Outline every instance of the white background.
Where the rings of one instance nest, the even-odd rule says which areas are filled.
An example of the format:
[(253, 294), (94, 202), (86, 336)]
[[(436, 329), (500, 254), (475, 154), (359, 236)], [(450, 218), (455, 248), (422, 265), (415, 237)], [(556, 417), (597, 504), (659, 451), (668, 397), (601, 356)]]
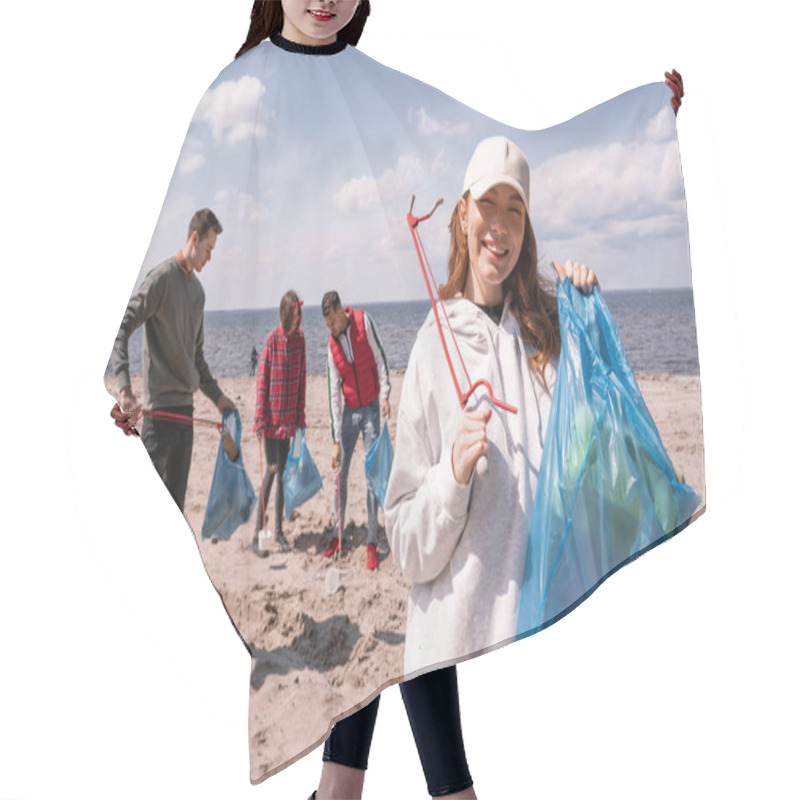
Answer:
[[(797, 518), (797, 407), (794, 328), (797, 282), (797, 132), (790, 81), (790, 22), (783, 3), (644, 2), (570, 2), (377, 0), (361, 49), (508, 123), (533, 128), (554, 124), (677, 66), (686, 79), (687, 96), (678, 121), (688, 207), (704, 404), (708, 513), (685, 532), (614, 577), (574, 614), (538, 636), (459, 667), (465, 738), (477, 792), (484, 798), (780, 798), (798, 795)], [(190, 118), (201, 94), (243, 41), (249, 17), (250, 0), (143, 0), (119, 4), (83, 0), (8, 5), (2, 23), (2, 266), (0, 330), (4, 521), (0, 546), (0, 798), (307, 798), (319, 779), (319, 751), (254, 789), (249, 785), (247, 722), (249, 660), (225, 614), (182, 519), (155, 477), (142, 446), (113, 428), (101, 375), (154, 225)], [(425, 798), (425, 786), (398, 691), (384, 693), (364, 798)]]

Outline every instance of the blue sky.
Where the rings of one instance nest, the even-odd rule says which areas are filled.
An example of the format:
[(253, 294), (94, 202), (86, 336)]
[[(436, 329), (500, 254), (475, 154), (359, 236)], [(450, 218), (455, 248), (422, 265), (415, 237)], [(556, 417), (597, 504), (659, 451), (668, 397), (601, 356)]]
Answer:
[(444, 280), (449, 217), (460, 193), (464, 170), (476, 143), (487, 136), (505, 134), (522, 146), (531, 164), (531, 212), (542, 269), (550, 271), (549, 261), (572, 259), (591, 264), (606, 289), (691, 286), (685, 207), (674, 120), (664, 84), (653, 84), (622, 95), (561, 124), (538, 132), (521, 131), (487, 118), (427, 85), (386, 68), (353, 49), (334, 57), (309, 57), (286, 53), (268, 42), (226, 68), (197, 105), (140, 277), (181, 246), (192, 211), (207, 205), (216, 211), (224, 228), (212, 260), (202, 274), (209, 309), (274, 307), (286, 289), (293, 288), (314, 305), (328, 288), (337, 288), (346, 302), (416, 299), (426, 296), (405, 216), (412, 193), (417, 194), (417, 213), (427, 210), (440, 195), (445, 205), (420, 229), (438, 281)]

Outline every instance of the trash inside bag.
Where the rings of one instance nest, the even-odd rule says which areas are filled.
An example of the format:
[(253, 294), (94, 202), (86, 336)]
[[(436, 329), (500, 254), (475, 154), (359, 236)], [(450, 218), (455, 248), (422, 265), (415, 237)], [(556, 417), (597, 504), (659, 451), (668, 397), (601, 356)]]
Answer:
[(298, 429), (294, 436), (283, 474), (284, 504), (285, 519), (289, 519), (294, 511), (318, 492), (322, 487), (322, 480), (319, 472), (306, 445), (304, 429)]
[[(202, 537), (228, 539), (238, 527), (250, 518), (256, 501), (256, 494), (244, 468), (241, 451), (241, 421), (238, 411), (226, 410), (223, 414), (223, 429), (220, 435), (220, 442), (202, 529)], [(229, 457), (235, 452), (235, 460)], [(231, 447), (231, 442), (235, 442), (235, 447)]]
[(532, 513), (517, 629), (518, 637), (534, 633), (559, 619), (584, 600), (604, 579), (626, 563), (684, 528), (699, 505), (699, 496), (677, 476), (640, 391), (613, 320), (598, 290), (584, 296), (566, 279), (558, 286), (558, 311), (562, 343), (550, 414)]
[(365, 472), (368, 483), (378, 501), (383, 508), (393, 461), (393, 449), (387, 421), (383, 426), (380, 434), (370, 447), (365, 457)]

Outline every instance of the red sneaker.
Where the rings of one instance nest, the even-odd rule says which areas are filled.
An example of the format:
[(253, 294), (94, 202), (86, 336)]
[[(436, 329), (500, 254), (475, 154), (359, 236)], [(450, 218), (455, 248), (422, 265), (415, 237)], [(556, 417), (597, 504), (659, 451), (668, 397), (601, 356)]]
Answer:
[(338, 537), (332, 537), (329, 543), (328, 549), (324, 551), (323, 556), (326, 558), (331, 558), (335, 553), (340, 552), (341, 548), (340, 543)]
[(376, 569), (378, 566), (378, 557), (376, 547), (374, 544), (366, 544), (367, 556), (367, 570), (371, 571)]

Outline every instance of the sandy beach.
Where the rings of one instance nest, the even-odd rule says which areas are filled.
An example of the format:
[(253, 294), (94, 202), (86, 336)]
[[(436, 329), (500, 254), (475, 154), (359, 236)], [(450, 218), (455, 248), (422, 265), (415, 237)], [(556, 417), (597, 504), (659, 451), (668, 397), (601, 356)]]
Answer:
[[(210, 577), (253, 655), (250, 714), (251, 781), (258, 782), (295, 761), (323, 741), (341, 709), (356, 709), (402, 676), (408, 585), (393, 562), (379, 515), (379, 569), (371, 573), (366, 571), (366, 490), (361, 443), (357, 445), (350, 470), (343, 555), (337, 562), (321, 556), (332, 534), (334, 495), (326, 382), (323, 376), (309, 376), (307, 392), (307, 444), (323, 476), (324, 488), (283, 525), (291, 550), (283, 554), (273, 545), (267, 558), (259, 558), (250, 551), (254, 522), (243, 524), (228, 541), (202, 540), (200, 534), (220, 437), (213, 427), (197, 426), (185, 511)], [(700, 385), (699, 377), (665, 374), (639, 374), (639, 384), (678, 473), (704, 498), (705, 488)], [(221, 389), (237, 403), (243, 422), (242, 457), (254, 487), (258, 491), (260, 470), (259, 449), (252, 427), (255, 407), (255, 378), (240, 377), (220, 379)], [(215, 420), (219, 415), (214, 406), (199, 392), (195, 398), (195, 417)], [(402, 372), (392, 372), (392, 438), (402, 383)], [(134, 391), (141, 397), (141, 377), (134, 376)], [(271, 497), (267, 512), (272, 518), (274, 505)], [(302, 692), (291, 690), (302, 682)]]

